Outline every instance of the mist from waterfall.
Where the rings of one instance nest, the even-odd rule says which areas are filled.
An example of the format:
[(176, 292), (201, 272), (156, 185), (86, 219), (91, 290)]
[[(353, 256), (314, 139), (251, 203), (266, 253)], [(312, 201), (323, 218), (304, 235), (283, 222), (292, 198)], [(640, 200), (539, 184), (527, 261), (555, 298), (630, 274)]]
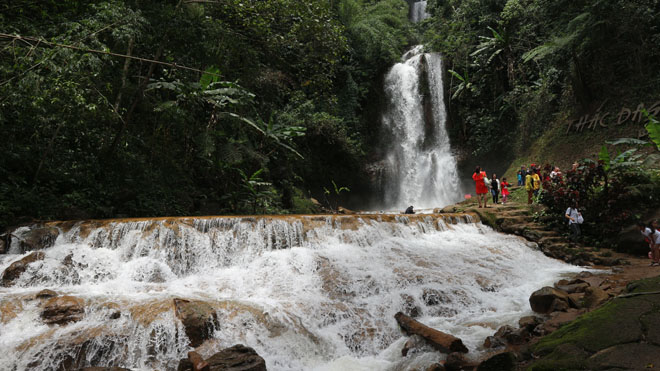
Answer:
[(442, 57), (436, 53), (423, 53), (423, 46), (417, 46), (403, 56), (403, 61), (393, 66), (386, 76), (384, 85), (387, 98), (387, 108), (382, 119), (385, 151), (384, 168), (380, 186), (383, 194), (382, 209), (404, 209), (409, 205), (413, 205), (417, 208), (426, 208), (441, 207), (459, 201), (461, 196), (456, 160), (452, 154), (446, 127), (446, 112), (444, 102)]

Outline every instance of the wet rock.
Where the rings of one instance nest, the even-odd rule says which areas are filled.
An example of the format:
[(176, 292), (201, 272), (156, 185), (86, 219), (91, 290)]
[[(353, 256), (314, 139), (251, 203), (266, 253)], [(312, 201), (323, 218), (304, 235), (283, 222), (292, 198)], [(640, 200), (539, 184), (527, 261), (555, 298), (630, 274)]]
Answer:
[(443, 293), (437, 290), (425, 288), (422, 294), (422, 298), (427, 306), (432, 306), (449, 302)]
[(60, 325), (79, 321), (83, 318), (84, 312), (84, 303), (82, 299), (70, 296), (62, 296), (49, 299), (45, 304), (40, 316), (45, 324), (56, 324)]
[(522, 235), (527, 239), (531, 241), (537, 242), (542, 238), (541, 234), (537, 231), (530, 229), (527, 228), (523, 230)]
[(464, 365), (466, 364), (466, 360), (463, 354), (457, 352), (449, 353), (445, 362), (445, 369), (448, 371), (458, 371), (462, 370)]
[(209, 364), (209, 371), (219, 371), (223, 370), (230, 371), (266, 371), (266, 365), (264, 359), (257, 354), (255, 350), (240, 344), (220, 351), (205, 361)]
[(606, 277), (600, 276), (594, 276), (590, 277), (586, 277), (580, 280), (587, 283), (591, 286), (596, 287), (602, 286), (601, 285), (606, 281)]
[(190, 351), (189, 353), (188, 351), (188, 358), (192, 366), (193, 371), (209, 371), (210, 367), (208, 363), (203, 359), (201, 355), (194, 351)]
[(510, 326), (506, 325), (499, 328), (493, 336), (495, 339), (499, 340), (499, 342), (512, 345), (518, 345), (523, 344), (528, 336), (527, 329), (525, 328), (515, 329)]
[(6, 252), (6, 244), (1, 235), (0, 237), (0, 254), (5, 254)]
[(216, 310), (205, 302), (199, 301), (192, 301), (181, 299), (174, 299), (174, 304), (176, 316), (182, 323), (185, 329), (185, 332), (190, 341), (192, 347), (196, 347), (200, 345), (207, 339), (211, 337), (214, 328), (218, 323)]
[(446, 370), (444, 366), (442, 364), (438, 363), (434, 363), (426, 368), (425, 371), (444, 371)]
[(351, 215), (356, 214), (356, 212), (345, 208), (340, 206), (337, 209), (337, 213), (340, 214)]
[(488, 349), (497, 348), (503, 347), (506, 346), (504, 339), (496, 337), (497, 336), (488, 336), (485, 340), (483, 346)]
[(650, 344), (636, 344), (619, 344), (602, 350), (591, 356), (588, 360), (588, 364), (591, 369), (614, 369), (637, 370), (643, 370), (653, 368), (660, 363), (660, 347)]
[(600, 305), (605, 302), (609, 299), (609, 294), (597, 287), (588, 287), (585, 291), (585, 295), (583, 299), (584, 306), (587, 308), (594, 308)]
[(403, 347), (401, 352), (403, 357), (406, 357), (410, 352), (415, 350), (423, 346), (424, 346), (425, 342), (424, 339), (417, 335), (412, 335), (406, 342)]
[(525, 329), (529, 332), (531, 333), (534, 329), (537, 326), (543, 322), (543, 318), (536, 316), (526, 316), (521, 318), (520, 318), (518, 322), (520, 328), (524, 328)]
[(564, 291), (569, 294), (580, 292), (584, 292), (586, 288), (590, 286), (589, 284), (585, 282), (580, 282), (582, 283), (577, 283), (566, 285), (555, 285), (556, 288), (560, 290)]
[(45, 249), (53, 246), (59, 234), (59, 229), (52, 227), (38, 227), (30, 229), (30, 230), (22, 235), (20, 241), (20, 246), (23, 251), (29, 251)]
[(402, 310), (403, 312), (411, 317), (415, 318), (419, 316), (421, 313), (421, 309), (418, 305), (417, 307), (415, 300), (412, 296), (403, 294), (402, 297), (404, 300), (404, 304)]
[(34, 262), (39, 260), (43, 260), (45, 256), (43, 252), (34, 252), (13, 263), (4, 271), (1, 279), (2, 283), (2, 286), (7, 287), (13, 285), (15, 280), (19, 278), (22, 273), (27, 269), (28, 265)]
[(534, 292), (529, 299), (530, 304), (533, 311), (539, 313), (548, 313), (559, 310), (564, 310), (569, 307), (568, 302), (569, 298), (567, 293), (561, 290), (556, 289), (552, 287), (545, 287)]
[(495, 355), (484, 361), (477, 367), (477, 371), (514, 371), (516, 368), (516, 358), (514, 354), (510, 352), (506, 352)]
[(593, 273), (592, 273), (588, 271), (582, 271), (575, 277), (582, 279), (593, 276)]
[(35, 296), (36, 299), (46, 299), (50, 298), (55, 297), (58, 295), (56, 292), (48, 289), (44, 289), (37, 293)]
[(574, 308), (578, 308), (578, 309), (583, 307), (583, 299), (585, 295), (585, 293), (581, 292), (579, 293), (575, 293), (569, 294), (569, 300), (570, 306)]
[(83, 367), (85, 368), (80, 368), (76, 370), (78, 371), (131, 371), (131, 370), (127, 368), (117, 367)]

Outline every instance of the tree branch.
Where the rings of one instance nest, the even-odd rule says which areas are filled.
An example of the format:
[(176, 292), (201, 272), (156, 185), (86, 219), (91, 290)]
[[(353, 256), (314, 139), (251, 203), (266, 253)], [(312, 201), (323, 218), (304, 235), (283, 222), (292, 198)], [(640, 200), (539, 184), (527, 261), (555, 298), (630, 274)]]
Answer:
[(167, 66), (173, 68), (185, 70), (222, 77), (221, 75), (174, 63), (169, 63), (156, 60), (138, 57), (106, 51), (77, 47), (72, 45), (49, 42), (39, 38), (1, 33), (0, 34), (0, 38), (16, 40), (26, 42), (33, 46), (35, 45), (28, 42), (36, 42), (38, 46), (42, 45), (47, 46), (71, 49), (85, 52), (101, 54), (113, 56), (115, 57), (126, 58), (143, 62)]

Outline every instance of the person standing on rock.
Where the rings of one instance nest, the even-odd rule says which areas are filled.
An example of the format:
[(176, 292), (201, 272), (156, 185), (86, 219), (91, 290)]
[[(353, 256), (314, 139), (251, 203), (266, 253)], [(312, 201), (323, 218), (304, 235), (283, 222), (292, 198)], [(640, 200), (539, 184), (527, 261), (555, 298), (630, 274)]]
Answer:
[(494, 173), (493, 172), (491, 179), (491, 192), (493, 200), (493, 202), (496, 206), (498, 203), (498, 198), (500, 190), (500, 182), (497, 178), (496, 174)]
[(651, 265), (658, 266), (660, 265), (660, 232), (658, 229), (658, 220), (653, 220), (650, 224), (650, 232), (649, 237), (652, 254), (652, 261)]
[(501, 188), (502, 200), (502, 204), (505, 204), (507, 201), (507, 197), (508, 199), (509, 192), (508, 187), (511, 185), (507, 182), (507, 178), (503, 176), (502, 180), (501, 184), (500, 182)]
[(526, 173), (525, 180), (525, 188), (528, 194), (528, 204), (532, 204), (533, 188), (533, 178), (530, 170)]
[(474, 173), (472, 177), (475, 182), (476, 193), (478, 202), (479, 204), (479, 208), (483, 207), (486, 207), (487, 200), (486, 195), (489, 192), (483, 179), (486, 177), (486, 173), (478, 166), (477, 166)]
[(535, 197), (537, 197), (540, 190), (541, 184), (540, 174), (539, 176), (540, 170), (536, 167), (532, 176), (533, 178), (533, 193)]
[(577, 242), (577, 241), (581, 234), (580, 225), (583, 221), (583, 217), (578, 208), (578, 203), (574, 201), (573, 205), (566, 210), (565, 216), (568, 220), (569, 228), (571, 232), (571, 236), (570, 238), (573, 242)]

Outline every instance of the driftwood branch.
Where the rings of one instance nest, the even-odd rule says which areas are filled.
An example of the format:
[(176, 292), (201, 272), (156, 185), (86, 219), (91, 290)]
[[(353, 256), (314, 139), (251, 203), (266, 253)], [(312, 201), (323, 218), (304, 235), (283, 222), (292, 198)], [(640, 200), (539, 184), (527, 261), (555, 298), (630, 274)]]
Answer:
[(454, 336), (429, 327), (400, 312), (399, 312), (394, 316), (402, 330), (409, 335), (418, 335), (425, 339), (429, 344), (441, 352), (448, 353), (456, 352), (467, 353), (468, 349), (462, 342), (462, 340)]

